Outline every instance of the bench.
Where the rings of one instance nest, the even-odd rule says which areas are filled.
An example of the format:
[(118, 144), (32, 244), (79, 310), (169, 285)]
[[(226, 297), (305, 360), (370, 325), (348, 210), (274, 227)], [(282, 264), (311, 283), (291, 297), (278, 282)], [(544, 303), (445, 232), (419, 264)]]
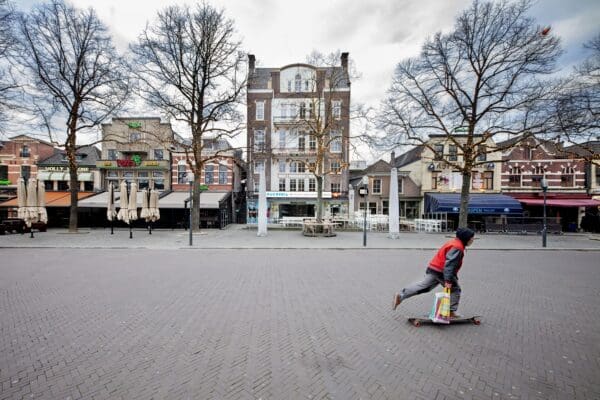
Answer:
[(282, 217), (280, 221), (280, 224), (284, 227), (302, 227), (303, 223), (306, 218), (307, 217)]

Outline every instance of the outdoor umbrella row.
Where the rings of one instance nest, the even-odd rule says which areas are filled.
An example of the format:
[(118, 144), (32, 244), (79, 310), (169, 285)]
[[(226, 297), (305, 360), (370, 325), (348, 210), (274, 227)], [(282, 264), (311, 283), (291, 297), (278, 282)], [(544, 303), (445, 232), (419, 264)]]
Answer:
[[(117, 214), (116, 210), (114, 196), (114, 189), (112, 185), (109, 186), (108, 192), (107, 219), (112, 222), (115, 217), (120, 220), (128, 224), (138, 219), (137, 202), (137, 184), (133, 181), (130, 186), (129, 197), (128, 195), (127, 184), (124, 180), (120, 186), (119, 210)], [(160, 219), (160, 212), (158, 206), (158, 192), (152, 188), (148, 197), (148, 189), (142, 190), (142, 208), (139, 217), (143, 219), (147, 222), (154, 222)]]

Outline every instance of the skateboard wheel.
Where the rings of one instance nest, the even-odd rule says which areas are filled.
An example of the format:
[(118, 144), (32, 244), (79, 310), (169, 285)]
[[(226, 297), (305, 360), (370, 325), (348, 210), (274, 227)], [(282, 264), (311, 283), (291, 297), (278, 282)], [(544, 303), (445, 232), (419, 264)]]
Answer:
[(415, 327), (419, 327), (421, 325), (420, 321), (414, 321), (413, 324)]
[(480, 325), (481, 321), (477, 319), (474, 319), (473, 322), (475, 325)]

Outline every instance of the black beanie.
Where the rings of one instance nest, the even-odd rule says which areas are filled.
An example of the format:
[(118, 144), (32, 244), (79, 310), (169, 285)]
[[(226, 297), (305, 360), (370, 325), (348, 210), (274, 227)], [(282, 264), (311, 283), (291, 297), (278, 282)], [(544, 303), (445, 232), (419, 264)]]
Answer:
[(468, 228), (458, 228), (456, 232), (456, 237), (460, 239), (462, 243), (466, 245), (471, 238), (475, 235), (474, 231)]

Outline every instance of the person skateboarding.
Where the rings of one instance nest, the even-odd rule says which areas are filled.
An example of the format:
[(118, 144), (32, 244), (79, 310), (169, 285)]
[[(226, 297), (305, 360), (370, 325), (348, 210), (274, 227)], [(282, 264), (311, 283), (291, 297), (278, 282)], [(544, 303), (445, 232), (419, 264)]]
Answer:
[(423, 280), (415, 282), (404, 288), (401, 292), (394, 295), (393, 304), (393, 311), (405, 300), (413, 296), (431, 291), (438, 285), (442, 285), (446, 288), (450, 289), (451, 296), (450, 313), (450, 318), (460, 318), (457, 312), (460, 299), (461, 289), (458, 283), (457, 273), (461, 267), (464, 255), (465, 249), (473, 243), (475, 232), (468, 228), (459, 228), (456, 232), (456, 237), (445, 243), (437, 252), (430, 262)]

